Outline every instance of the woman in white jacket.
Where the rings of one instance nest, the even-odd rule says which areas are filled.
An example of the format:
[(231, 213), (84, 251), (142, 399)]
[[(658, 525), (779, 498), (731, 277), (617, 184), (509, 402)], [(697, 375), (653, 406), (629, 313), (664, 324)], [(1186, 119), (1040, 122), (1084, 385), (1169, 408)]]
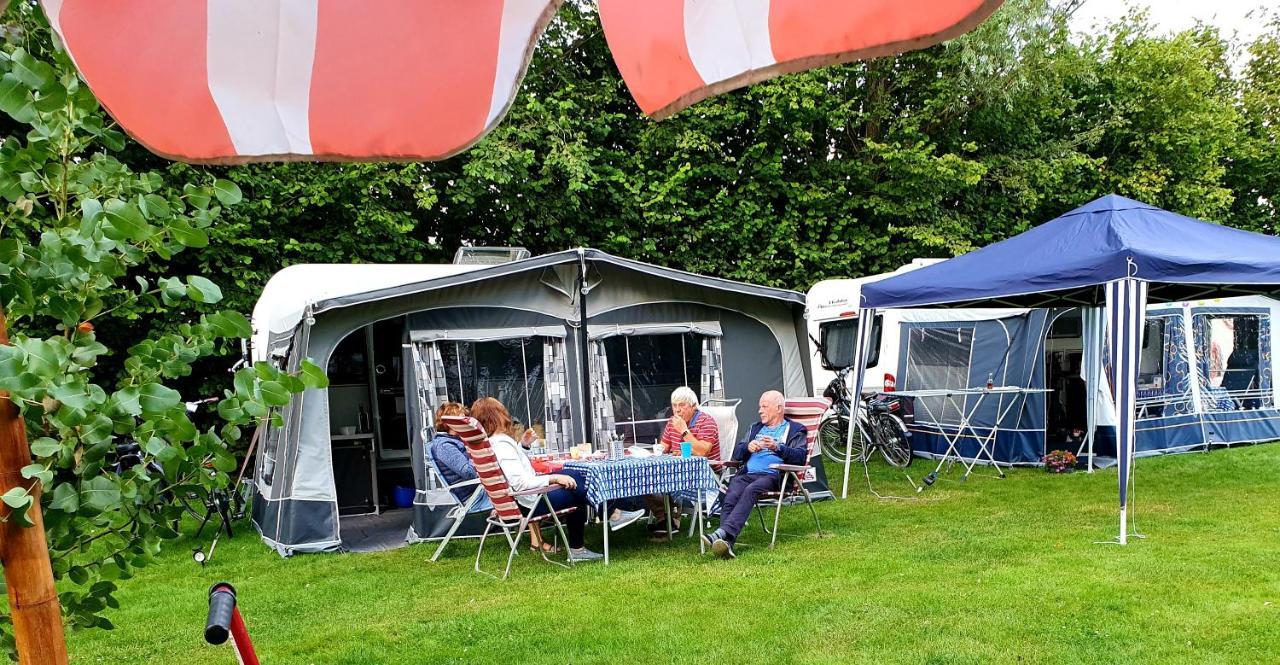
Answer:
[[(572, 470), (557, 474), (538, 474), (533, 468), (523, 447), (512, 438), (513, 422), (506, 408), (495, 398), (485, 397), (476, 401), (471, 408), (471, 414), (487, 432), (497, 460), (512, 490), (517, 492), (544, 487), (550, 484), (559, 486), (546, 495), (557, 512), (572, 505), (577, 509), (564, 517), (569, 543), (569, 555), (576, 562), (602, 559), (602, 555), (585, 548), (585, 525), (588, 503), (584, 480), (580, 474)], [(532, 510), (534, 515), (546, 514), (547, 504), (541, 501), (541, 496), (523, 496), (516, 499), (525, 511)], [(619, 517), (634, 521), (638, 516), (626, 514)]]

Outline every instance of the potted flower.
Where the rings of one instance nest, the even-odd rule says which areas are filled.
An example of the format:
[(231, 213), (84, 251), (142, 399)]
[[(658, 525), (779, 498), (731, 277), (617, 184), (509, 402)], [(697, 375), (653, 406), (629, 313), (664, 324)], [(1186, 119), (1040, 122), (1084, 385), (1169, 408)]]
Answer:
[(1077, 459), (1076, 455), (1066, 450), (1054, 450), (1043, 456), (1042, 461), (1044, 463), (1046, 471), (1050, 473), (1069, 473), (1074, 469)]

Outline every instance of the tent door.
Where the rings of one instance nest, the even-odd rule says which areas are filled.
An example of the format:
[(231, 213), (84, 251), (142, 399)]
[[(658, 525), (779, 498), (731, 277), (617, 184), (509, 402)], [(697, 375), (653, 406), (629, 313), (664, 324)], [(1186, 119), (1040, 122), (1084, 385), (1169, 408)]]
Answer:
[(1045, 450), (1065, 449), (1075, 452), (1083, 440), (1088, 420), (1087, 401), (1088, 395), (1083, 372), (1083, 325), (1081, 309), (1072, 309), (1054, 313), (1045, 344), (1045, 386), (1052, 391), (1046, 397), (1046, 433)]

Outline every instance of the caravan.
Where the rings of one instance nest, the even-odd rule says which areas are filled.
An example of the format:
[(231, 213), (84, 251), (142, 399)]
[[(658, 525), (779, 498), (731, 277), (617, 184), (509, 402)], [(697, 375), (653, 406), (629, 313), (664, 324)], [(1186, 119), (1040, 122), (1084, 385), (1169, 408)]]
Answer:
[[(1116, 418), (1109, 385), (1103, 380), (1090, 387), (1084, 379), (1085, 319), (1082, 309), (961, 308), (877, 310), (864, 377), (864, 391), (979, 388), (988, 381), (1031, 390), (978, 404), (971, 397), (954, 404), (931, 396), (914, 410), (913, 447), (918, 455), (937, 457), (947, 449), (946, 435), (956, 434), (963, 411), (974, 407), (973, 422), (981, 436), (997, 428), (994, 459), (1001, 463), (1035, 465), (1049, 450), (1068, 449), (1104, 466), (1116, 457), (1114, 429)], [(1280, 302), (1260, 295), (1149, 306), (1139, 370), (1136, 452), (1140, 455), (1201, 450), (1209, 446), (1280, 439), (1280, 422), (1272, 326), (1280, 312)], [(919, 259), (892, 273), (857, 279), (828, 280), (815, 284), (808, 293), (807, 327), (815, 347), (811, 361), (815, 392), (822, 390), (838, 368), (851, 365), (856, 334), (860, 285), (938, 262), (932, 259)], [(1087, 435), (1087, 401), (1096, 398), (1096, 425), (1092, 442)], [(977, 442), (962, 436), (959, 447), (962, 458), (977, 455)]]
[(809, 382), (803, 294), (702, 276), (620, 258), (596, 250), (580, 249), (486, 265), (305, 265), (286, 268), (271, 279), (254, 311), (254, 358), (295, 368), (306, 357), (329, 369), (330, 387), (305, 391), (283, 409), (283, 428), (268, 427), (256, 456), (253, 518), (265, 541), (282, 553), (348, 549), (361, 534), (348, 532), (352, 515), (383, 512), (397, 493), (413, 500), (394, 543), (442, 537), (456, 503), (430, 469), (422, 444), (430, 439), (431, 415), (444, 400), (469, 403), (486, 394), (502, 400), (522, 426), (535, 429), (554, 451), (585, 441), (600, 443), (618, 435), (629, 442), (651, 443), (659, 436), (672, 389), (688, 384), (703, 398), (739, 398), (737, 422), (753, 423), (755, 398), (767, 388), (807, 396)]

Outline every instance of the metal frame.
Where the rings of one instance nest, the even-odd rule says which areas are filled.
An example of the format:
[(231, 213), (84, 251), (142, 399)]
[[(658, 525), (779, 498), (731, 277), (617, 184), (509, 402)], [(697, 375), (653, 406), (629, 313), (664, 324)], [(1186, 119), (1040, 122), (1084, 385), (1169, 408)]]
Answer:
[[(936, 476), (944, 467), (959, 461), (965, 470), (961, 480), (967, 480), (976, 466), (983, 458), (983, 453), (1002, 479), (1006, 476), (994, 456), (994, 443), (1003, 419), (1018, 403), (1017, 399), (1010, 400), (1009, 405), (999, 404), (996, 418), (986, 436), (980, 435), (972, 424), (972, 419), (988, 395), (1047, 393), (1049, 389), (1026, 388), (1017, 386), (1001, 386), (989, 388), (948, 390), (944, 389), (901, 391), (895, 394), (912, 397), (944, 397), (946, 401), (959, 410), (961, 417), (954, 434), (949, 435), (932, 411), (926, 400), (917, 400), (938, 428), (938, 433), (947, 441), (948, 445), (932, 475)], [(979, 444), (979, 450), (967, 464), (958, 449), (958, 442), (964, 435), (966, 429)], [(963, 395), (967, 407), (968, 397), (976, 395), (972, 408), (960, 407), (955, 398)], [(1011, 462), (1005, 465), (1012, 467)]]
[[(563, 512), (568, 512), (577, 508), (572, 508), (556, 512), (547, 494), (555, 488), (548, 486), (536, 490), (521, 492), (513, 492), (511, 496), (516, 497), (542, 494), (542, 500), (547, 507), (548, 513), (535, 517), (533, 515), (534, 508), (530, 508), (515, 525), (491, 515), (486, 520), (486, 527), (480, 539), (474, 566), (475, 571), (497, 579), (496, 576), (481, 569), (480, 564), (484, 546), (490, 533), (495, 526), (500, 528), (510, 547), (504, 572), (500, 579), (505, 580), (509, 575), (514, 558), (518, 553), (520, 539), (528, 529), (531, 521), (540, 521), (550, 516), (554, 523), (560, 540), (568, 544), (568, 540), (558, 516)], [(571, 551), (567, 559), (568, 565), (550, 559), (544, 549), (538, 548), (543, 561), (565, 568), (571, 568), (574, 563)], [(513, 536), (511, 531), (513, 526), (516, 530)]]

